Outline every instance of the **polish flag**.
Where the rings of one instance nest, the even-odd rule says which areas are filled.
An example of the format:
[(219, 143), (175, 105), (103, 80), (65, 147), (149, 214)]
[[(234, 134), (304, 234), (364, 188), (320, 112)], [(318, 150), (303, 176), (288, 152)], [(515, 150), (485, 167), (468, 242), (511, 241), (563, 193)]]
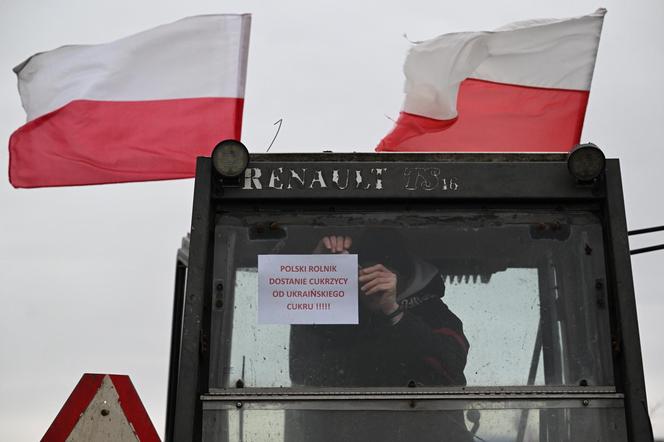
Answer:
[(580, 139), (605, 10), (601, 8), (592, 14), (568, 19), (532, 20), (510, 24), (492, 32), (467, 32), (448, 34), (416, 44), (410, 50), (405, 63), (405, 103), (393, 129), (377, 146), (376, 151), (520, 152), (568, 152)]
[(208, 156), (215, 145), (224, 138), (240, 139), (251, 15), (237, 14), (190, 17), (106, 44), (66, 46), (50, 51), (36, 54), (15, 68), (21, 100), (27, 115), (27, 123), (14, 132), (9, 141), (9, 180), (14, 187), (61, 186), (185, 178), (194, 176), (196, 156)]

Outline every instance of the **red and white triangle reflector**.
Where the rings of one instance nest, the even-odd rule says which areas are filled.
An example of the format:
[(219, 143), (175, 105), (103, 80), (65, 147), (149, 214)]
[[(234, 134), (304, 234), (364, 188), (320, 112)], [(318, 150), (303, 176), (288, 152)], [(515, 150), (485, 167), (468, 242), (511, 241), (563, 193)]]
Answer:
[(84, 374), (42, 439), (41, 442), (72, 442), (77, 441), (100, 442), (160, 442), (159, 437), (129, 377), (125, 375), (97, 374)]

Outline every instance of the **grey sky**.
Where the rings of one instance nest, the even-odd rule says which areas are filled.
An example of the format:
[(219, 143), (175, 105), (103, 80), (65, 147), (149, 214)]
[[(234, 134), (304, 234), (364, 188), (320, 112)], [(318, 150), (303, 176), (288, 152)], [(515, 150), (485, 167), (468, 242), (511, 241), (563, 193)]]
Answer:
[[(402, 101), (402, 64), (409, 44), (402, 34), (416, 41), (447, 32), (492, 29), (511, 21), (540, 17), (564, 17), (590, 13), (600, 6), (608, 8), (582, 140), (596, 142), (608, 156), (621, 158), (629, 227), (634, 228), (664, 224), (661, 189), (663, 151), (661, 146), (664, 99), (664, 3), (659, 0), (636, 2), (569, 0), (543, 3), (524, 0), (471, 2), (429, 1), (224, 1), (198, 1), (191, 5), (181, 1), (0, 0), (0, 139), (6, 140), (25, 120), (11, 69), (31, 54), (65, 44), (105, 42), (189, 15), (226, 12), (253, 12), (243, 139), (253, 152), (265, 151), (274, 134), (274, 122), (283, 117), (283, 127), (271, 151), (370, 151), (393, 124), (385, 116), (396, 117)], [(0, 440), (21, 442), (38, 440), (45, 432), (83, 372), (129, 373), (158, 431), (163, 434), (175, 253), (181, 238), (189, 230), (193, 180), (51, 189), (13, 190), (5, 178), (0, 183)], [(664, 346), (661, 339), (664, 304), (659, 276), (664, 260), (664, 251), (633, 257), (633, 262), (650, 408), (664, 402)], [(656, 434), (664, 437), (664, 404), (652, 415)], [(634, 240), (633, 247), (664, 242), (664, 234)], [(0, 149), (0, 167), (7, 169), (7, 148)]]

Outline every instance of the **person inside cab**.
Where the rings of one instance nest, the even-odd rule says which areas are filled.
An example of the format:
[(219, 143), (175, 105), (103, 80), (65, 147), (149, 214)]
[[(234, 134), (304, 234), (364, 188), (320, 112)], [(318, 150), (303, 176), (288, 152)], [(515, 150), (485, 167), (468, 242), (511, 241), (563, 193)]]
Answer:
[[(396, 229), (374, 228), (356, 236), (331, 234), (321, 237), (313, 249), (314, 254), (358, 254), (359, 325), (292, 325), (290, 337), (290, 376), (294, 386), (335, 387), (397, 387), (466, 386), (464, 369), (470, 345), (464, 334), (462, 321), (443, 302), (445, 287), (440, 271), (434, 266), (409, 251), (405, 240)], [(466, 428), (462, 411), (377, 414), (359, 413), (351, 418), (322, 413), (297, 411), (286, 416), (288, 440), (373, 440), (390, 441), (413, 440), (424, 441), (435, 440), (464, 441), (471, 440)], [(323, 429), (337, 427), (333, 433), (325, 435)]]

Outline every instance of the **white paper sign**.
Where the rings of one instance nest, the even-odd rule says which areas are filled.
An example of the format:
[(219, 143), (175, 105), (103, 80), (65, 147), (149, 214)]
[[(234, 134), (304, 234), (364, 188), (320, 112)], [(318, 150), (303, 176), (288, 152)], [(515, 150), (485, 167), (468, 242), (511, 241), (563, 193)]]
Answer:
[(258, 255), (258, 324), (358, 324), (358, 266), (357, 255), (343, 254), (317, 255)]

